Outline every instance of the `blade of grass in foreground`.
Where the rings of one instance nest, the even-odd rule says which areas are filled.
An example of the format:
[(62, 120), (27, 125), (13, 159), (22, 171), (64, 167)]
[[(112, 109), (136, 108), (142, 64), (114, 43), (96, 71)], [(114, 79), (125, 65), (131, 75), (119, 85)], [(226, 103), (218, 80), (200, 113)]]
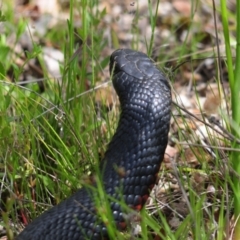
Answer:
[[(231, 130), (233, 134), (236, 138), (239, 138), (240, 114), (240, 109), (238, 104), (240, 96), (240, 35), (240, 0), (237, 0), (236, 5), (236, 9), (237, 13), (236, 14), (237, 34), (236, 39), (237, 37), (236, 52), (236, 60), (235, 71), (233, 68), (232, 58), (231, 51), (231, 47), (229, 37), (228, 18), (227, 5), (226, 0), (221, 0), (221, 11), (223, 28), (225, 41), (225, 48), (227, 59), (228, 72), (231, 94), (232, 119), (231, 126)], [(232, 182), (231, 182), (234, 195), (234, 206), (235, 226), (233, 239), (235, 240), (240, 239), (240, 183), (238, 175), (240, 174), (240, 154), (236, 151), (232, 151), (230, 158), (233, 168), (236, 174), (232, 178)], [(239, 144), (233, 141), (232, 146), (234, 149), (239, 148)]]

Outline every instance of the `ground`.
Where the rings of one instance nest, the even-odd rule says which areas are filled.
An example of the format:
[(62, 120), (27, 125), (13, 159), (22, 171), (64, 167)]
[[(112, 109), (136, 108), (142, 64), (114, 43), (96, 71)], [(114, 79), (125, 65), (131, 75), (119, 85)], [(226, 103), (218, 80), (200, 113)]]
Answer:
[[(72, 191), (79, 187), (82, 183), (72, 183), (68, 178), (82, 177), (82, 171), (87, 175), (94, 169), (87, 159), (101, 158), (116, 126), (119, 104), (111, 84), (108, 66), (109, 57), (116, 48), (131, 48), (147, 53), (168, 78), (172, 87), (172, 115), (168, 146), (159, 174), (159, 181), (154, 188), (146, 206), (149, 214), (162, 221), (159, 212), (165, 217), (167, 226), (171, 231), (184, 233), (184, 239), (197, 239), (196, 236), (203, 236), (198, 239), (225, 239), (230, 239), (233, 230), (232, 195), (228, 177), (235, 173), (229, 164), (229, 156), (232, 141), (240, 142), (229, 131), (229, 120), (231, 113), (228, 71), (226, 65), (225, 41), (223, 34), (219, 1), (192, 1), (188, 0), (156, 1), (69, 1), (18, 1), (1, 3), (3, 20), (0, 24), (1, 39), (0, 48), (0, 73), (3, 77), (1, 95), (5, 97), (1, 132), (4, 142), (1, 152), (2, 194), (2, 222), (5, 227), (2, 231), (2, 239), (11, 238), (14, 233), (33, 216), (26, 211), (17, 200), (26, 198), (26, 187), (33, 201), (41, 201), (45, 206), (57, 203)], [(236, 22), (234, 15), (236, 8), (236, 1), (228, 1), (229, 26), (233, 51)], [(62, 156), (67, 154), (75, 156), (82, 167), (80, 172), (71, 173), (76, 167), (56, 161)], [(41, 157), (48, 166), (56, 166), (66, 174), (63, 178), (56, 173), (54, 168), (43, 169), (41, 165), (34, 165), (34, 156)], [(194, 232), (189, 225), (188, 218), (192, 218), (199, 229)], [(42, 191), (38, 181), (48, 188), (39, 199), (37, 192)], [(48, 179), (39, 173), (39, 168), (48, 173)], [(63, 182), (65, 186), (60, 194), (58, 188)], [(14, 90), (13, 86), (21, 88), (24, 93)], [(45, 132), (51, 132), (56, 135), (49, 137)], [(85, 97), (79, 106), (78, 98)], [(168, 235), (165, 224), (163, 235)], [(11, 201), (17, 201), (15, 210)], [(41, 205), (37, 211), (44, 211)]]

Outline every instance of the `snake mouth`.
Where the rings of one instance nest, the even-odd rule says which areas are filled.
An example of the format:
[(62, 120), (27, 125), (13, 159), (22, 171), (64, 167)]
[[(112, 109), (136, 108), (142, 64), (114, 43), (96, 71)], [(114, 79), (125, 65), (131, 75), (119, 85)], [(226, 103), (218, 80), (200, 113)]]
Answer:
[(119, 67), (117, 63), (114, 59), (110, 59), (109, 70), (110, 71), (110, 75), (111, 77), (115, 75), (121, 71), (122, 71), (120, 67)]

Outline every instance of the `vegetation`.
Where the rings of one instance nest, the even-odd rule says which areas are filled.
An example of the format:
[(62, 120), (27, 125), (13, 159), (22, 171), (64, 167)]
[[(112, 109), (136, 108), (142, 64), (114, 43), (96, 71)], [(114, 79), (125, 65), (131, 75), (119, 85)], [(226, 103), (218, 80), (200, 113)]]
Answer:
[[(102, 8), (103, 2), (86, 0), (78, 1), (70, 0), (67, 9), (67, 20), (62, 21), (46, 30), (44, 34), (33, 33), (30, 18), (14, 15), (14, 1), (4, 1), (0, 6), (0, 172), (1, 225), (5, 226), (7, 238), (12, 239), (23, 226), (50, 207), (60, 202), (88, 182), (90, 173), (98, 179), (98, 162), (102, 158), (116, 127), (119, 112), (118, 105), (109, 94), (109, 87), (107, 97), (100, 94), (104, 86), (112, 84), (101, 82), (110, 79), (107, 69), (110, 54), (112, 50), (121, 47), (130, 47), (145, 52), (154, 59), (165, 72), (172, 84), (174, 97), (172, 125), (169, 143), (178, 153), (169, 162), (164, 162), (159, 175), (161, 180), (151, 203), (141, 213), (141, 232), (136, 236), (131, 228), (126, 232), (120, 233), (112, 221), (112, 215), (109, 209), (109, 198), (104, 192), (99, 180), (96, 204), (112, 239), (155, 239), (158, 235), (162, 239), (235, 239), (240, 239), (240, 184), (239, 180), (240, 168), (240, 127), (240, 109), (238, 105), (240, 93), (240, 0), (232, 11), (225, 0), (218, 6), (214, 1), (191, 1), (189, 14), (182, 17), (180, 12), (176, 17), (159, 17), (161, 0), (154, 5), (150, 0), (143, 14), (137, 2), (133, 2), (135, 13), (123, 12), (131, 17), (130, 31), (125, 32), (124, 40), (131, 33), (131, 39), (124, 41), (113, 26), (117, 21), (113, 16), (109, 22), (109, 37), (103, 29), (108, 28), (103, 20), (109, 15), (114, 15), (107, 4)], [(44, 49), (48, 44), (64, 54), (64, 60), (58, 62), (60, 76), (53, 78), (49, 72), (45, 57)], [(211, 87), (210, 91), (215, 97), (204, 107), (201, 103), (201, 97), (207, 93), (198, 89), (202, 82), (207, 85), (214, 82), (217, 86), (217, 95)], [(210, 121), (207, 111), (210, 105), (218, 100), (218, 96), (224, 97), (219, 107), (220, 124)], [(206, 69), (215, 75), (209, 81), (203, 80), (198, 81), (198, 69), (210, 59), (214, 68)], [(189, 99), (196, 95), (197, 114), (186, 108), (186, 103), (182, 104), (180, 89), (184, 89)], [(209, 24), (207, 14), (214, 17), (214, 33), (206, 33), (204, 23)], [(143, 36), (139, 27), (145, 18), (151, 30)], [(162, 31), (167, 28), (165, 39), (161, 36), (160, 44), (156, 32), (160, 27)], [(204, 4), (210, 9), (211, 13), (199, 13)], [(133, 219), (139, 215), (128, 209)], [(29, 45), (25, 46), (27, 34), (30, 41)], [(18, 50), (19, 46), (25, 47), (23, 52)], [(189, 161), (189, 153), (194, 160)], [(225, 52), (220, 49), (223, 43)], [(129, 216), (128, 222), (133, 222)]]

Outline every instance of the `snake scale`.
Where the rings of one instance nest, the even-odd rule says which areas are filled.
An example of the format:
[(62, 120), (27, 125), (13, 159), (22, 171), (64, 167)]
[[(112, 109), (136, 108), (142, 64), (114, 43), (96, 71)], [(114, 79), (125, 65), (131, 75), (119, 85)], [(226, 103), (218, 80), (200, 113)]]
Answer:
[[(164, 156), (165, 149), (167, 145), (170, 120), (171, 92), (170, 85), (163, 74), (144, 53), (128, 49), (120, 49), (113, 52), (110, 58), (110, 72), (112, 76), (113, 85), (119, 98), (121, 106), (121, 114), (116, 132), (108, 146), (105, 156), (100, 165), (100, 172), (103, 177), (103, 185), (107, 194), (113, 197), (117, 201), (112, 201), (110, 205), (114, 220), (119, 229), (123, 229), (126, 225), (122, 208), (118, 201), (123, 198), (127, 205), (136, 210), (140, 210), (144, 205), (156, 181), (159, 168)], [(17, 236), (16, 240), (46, 240), (69, 239), (73, 240), (80, 239), (109, 239), (106, 227), (98, 216), (93, 199), (94, 191), (84, 187), (59, 204), (42, 214), (31, 223)], [(124, 174), (119, 174), (117, 170), (119, 168), (124, 169)], [(122, 189), (121, 194), (119, 189)]]

